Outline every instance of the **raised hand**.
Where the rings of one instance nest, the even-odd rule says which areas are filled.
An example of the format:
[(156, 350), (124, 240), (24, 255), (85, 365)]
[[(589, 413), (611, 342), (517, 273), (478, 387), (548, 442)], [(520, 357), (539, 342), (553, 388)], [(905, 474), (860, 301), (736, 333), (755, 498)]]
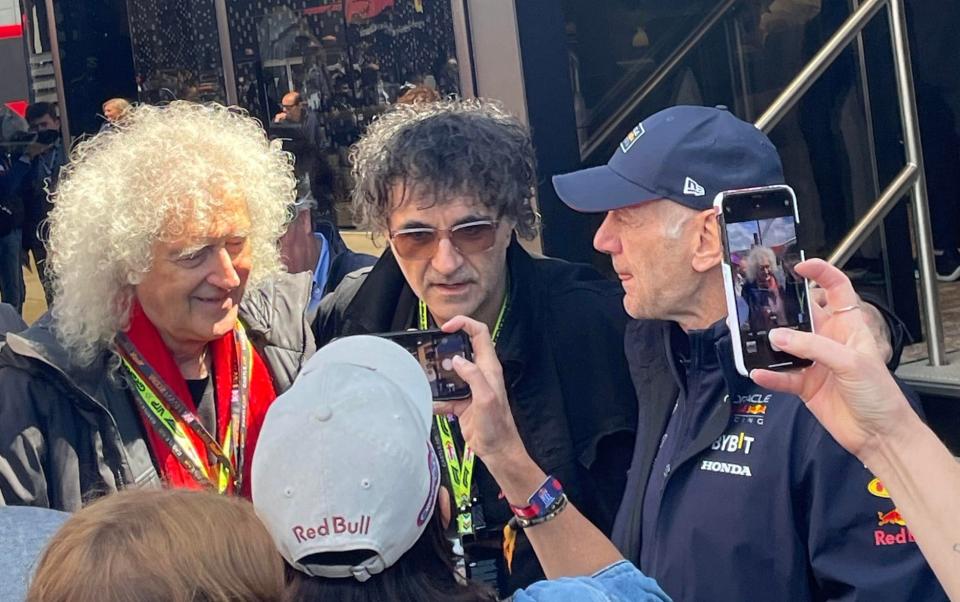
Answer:
[(860, 301), (847, 277), (838, 269), (818, 258), (797, 265), (796, 272), (820, 285), (826, 297), (826, 306), (813, 305), (813, 315), (816, 334), (777, 328), (770, 333), (770, 341), (779, 348), (796, 356), (813, 360), (816, 364), (801, 371), (780, 373), (757, 369), (750, 375), (756, 383), (764, 387), (796, 394), (804, 400), (812, 413), (844, 448), (863, 459), (880, 437), (886, 436), (906, 419), (916, 416), (889, 373), (859, 307)]
[(478, 457), (488, 463), (498, 458), (513, 458), (526, 455), (511, 412), (507, 398), (501, 366), (497, 357), (487, 326), (475, 320), (462, 316), (456, 316), (441, 327), (446, 332), (465, 331), (470, 338), (474, 356), (474, 362), (458, 357), (454, 359), (454, 369), (471, 388), (471, 397), (464, 400), (434, 403), (434, 413), (439, 414), (453, 414), (457, 416), (464, 439)]

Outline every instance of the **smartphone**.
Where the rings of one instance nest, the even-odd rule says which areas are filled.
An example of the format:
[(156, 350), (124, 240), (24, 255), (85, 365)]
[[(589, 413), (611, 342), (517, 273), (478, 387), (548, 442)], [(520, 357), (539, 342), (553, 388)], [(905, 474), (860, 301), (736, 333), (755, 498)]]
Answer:
[(420, 364), (429, 381), (434, 401), (462, 399), (470, 396), (469, 386), (453, 369), (453, 359), (456, 355), (472, 361), (472, 349), (468, 336), (462, 331), (446, 333), (438, 329), (382, 333), (376, 335), (390, 340), (400, 345), (413, 355)]
[(714, 198), (724, 247), (723, 276), (728, 312), (727, 320), (732, 340), (736, 366), (739, 373), (747, 377), (752, 369), (787, 370), (810, 365), (810, 361), (793, 356), (776, 348), (769, 342), (768, 333), (774, 328), (782, 327), (812, 332), (812, 323), (808, 282), (794, 271), (794, 267), (806, 258), (796, 236), (799, 217), (794, 191), (786, 184), (721, 192)]

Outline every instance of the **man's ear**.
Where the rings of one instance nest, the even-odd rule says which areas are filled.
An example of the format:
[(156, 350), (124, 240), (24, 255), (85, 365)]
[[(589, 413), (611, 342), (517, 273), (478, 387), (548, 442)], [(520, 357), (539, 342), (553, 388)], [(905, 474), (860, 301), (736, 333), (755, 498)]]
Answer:
[(311, 221), (311, 211), (307, 209), (299, 212), (297, 216), (298, 226), (303, 234), (308, 235), (313, 235), (313, 230)]
[(721, 264), (723, 256), (723, 245), (719, 222), (714, 207), (696, 214), (693, 218), (694, 222), (693, 226), (697, 236), (696, 244), (692, 260), (692, 268), (698, 272), (704, 273), (709, 271)]

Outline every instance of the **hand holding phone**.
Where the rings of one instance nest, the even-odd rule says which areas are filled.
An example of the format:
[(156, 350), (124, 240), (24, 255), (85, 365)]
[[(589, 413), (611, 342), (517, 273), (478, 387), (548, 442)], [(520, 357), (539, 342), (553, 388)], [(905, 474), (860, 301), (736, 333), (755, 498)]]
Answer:
[(768, 332), (781, 327), (812, 332), (810, 297), (807, 281), (794, 269), (805, 258), (796, 236), (799, 219), (794, 191), (787, 185), (757, 188), (721, 192), (715, 199), (724, 247), (723, 273), (728, 313), (727, 319), (734, 349), (735, 364), (739, 373), (747, 377), (752, 369), (785, 370), (810, 365), (810, 361), (793, 356), (778, 349), (769, 341)]

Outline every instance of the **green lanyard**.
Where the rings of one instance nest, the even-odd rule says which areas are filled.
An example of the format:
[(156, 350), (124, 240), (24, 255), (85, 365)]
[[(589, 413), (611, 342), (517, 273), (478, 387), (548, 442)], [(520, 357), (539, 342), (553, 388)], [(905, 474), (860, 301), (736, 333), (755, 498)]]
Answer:
[[(238, 359), (234, 372), (231, 399), (231, 419), (227, 426), (222, 443), (218, 442), (143, 358), (125, 335), (118, 337), (118, 349), (120, 357), (130, 377), (144, 416), (181, 464), (199, 484), (214, 486), (219, 493), (226, 493), (232, 483), (239, 493), (242, 481), (243, 457), (246, 441), (246, 424), (248, 409), (250, 380), (253, 360), (251, 346), (242, 325), (238, 322), (234, 330)], [(211, 477), (206, 464), (187, 433), (188, 428), (198, 436), (215, 459), (217, 466), (216, 478)]]
[[(437, 416), (435, 418), (443, 455), (445, 459), (457, 510), (457, 529), (459, 535), (470, 535), (474, 533), (473, 517), (471, 507), (473, 502), (471, 492), (475, 456), (471, 448), (465, 444), (462, 461), (458, 456), (452, 432), (450, 428), (451, 417)], [(508, 306), (508, 295), (505, 295), (491, 337), (495, 345), (501, 332), (502, 323)], [(430, 327), (427, 305), (420, 299), (419, 304), (419, 326), (422, 331)]]

